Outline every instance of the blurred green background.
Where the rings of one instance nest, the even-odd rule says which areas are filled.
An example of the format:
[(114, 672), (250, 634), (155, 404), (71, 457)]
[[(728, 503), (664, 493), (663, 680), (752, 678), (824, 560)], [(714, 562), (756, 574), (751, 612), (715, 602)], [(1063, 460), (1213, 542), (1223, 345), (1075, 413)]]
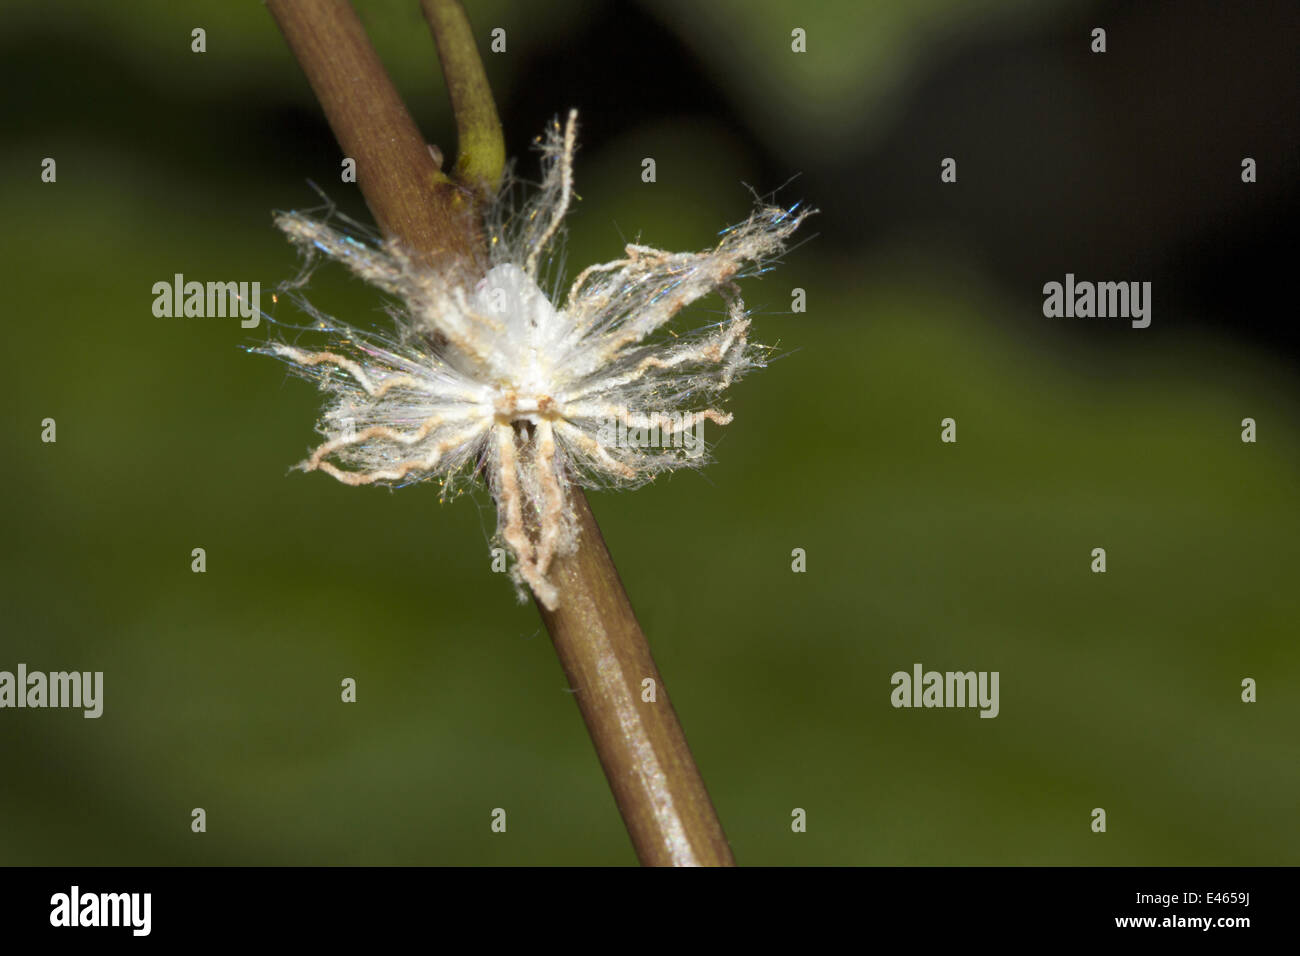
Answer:
[[(528, 145), (549, 117), (577, 105), (584, 121), (569, 266), (610, 259), (633, 237), (670, 249), (700, 248), (750, 208), (745, 185), (823, 210), (783, 266), (745, 288), (758, 338), (783, 357), (733, 389), (715, 466), (592, 501), (741, 864), (1300, 864), (1298, 452), (1293, 268), (1297, 163), (1294, 5), (1153, 4), (652, 2), (469, 2), (483, 51), (491, 27), (507, 29), (508, 53), (486, 58), (519, 171), (536, 176)], [(287, 470), (311, 445), (320, 396), (273, 361), (240, 350), (267, 337), (226, 318), (155, 319), (151, 285), (172, 278), (261, 281), (266, 292), (297, 271), (297, 258), (271, 226), (271, 209), (317, 206), (310, 179), (357, 217), (365, 214), (301, 73), (260, 3), (5, 4), (0, 259), (5, 294), (0, 669), (105, 671), (105, 713), (94, 721), (75, 711), (0, 710), (0, 864), (632, 864), (631, 847), (538, 614), (488, 569), (493, 507), (485, 491), (441, 506), (434, 488), (357, 489)], [(431, 42), (413, 0), (359, 4), (377, 46), (429, 138), (451, 156), (454, 136)], [(1070, 271), (1089, 279), (1155, 280), (1153, 327), (1041, 316), (1041, 285)], [(891, 709), (889, 675), (912, 667), (1001, 672), (1001, 712)], [(312, 302), (355, 323), (384, 320), (368, 290), (331, 266), (312, 280)], [(1107, 25), (1112, 52), (1088, 54), (1088, 30)], [(939, 184), (941, 157), (958, 158), (958, 184)], [(1244, 155), (1258, 157), (1260, 183), (1239, 182)], [(940, 419), (957, 419), (958, 444), (939, 443)], [(1089, 573), (1092, 548), (1107, 549), (1108, 573)], [(658, 183), (640, 182), (643, 156), (657, 158)], [(191, 808), (207, 809), (208, 832), (190, 833)], [(357, 679), (358, 703), (340, 703), (339, 682)], [(193, 27), (207, 29), (207, 54), (189, 52)], [(794, 26), (808, 30), (808, 53), (789, 51)], [(807, 313), (789, 314), (793, 287), (807, 290)], [(1242, 678), (1258, 680), (1258, 703), (1240, 702)], [(1092, 808), (1107, 809), (1108, 833), (1090, 832)], [(57, 158), (57, 184), (39, 182), (45, 156)], [(192, 548), (207, 549), (207, 573), (190, 573)], [(57, 419), (57, 444), (39, 441), (43, 418)], [(1239, 441), (1246, 416), (1258, 421), (1258, 444)], [(507, 834), (489, 830), (495, 807), (508, 810)], [(794, 807), (807, 810), (807, 833), (790, 832)], [(790, 572), (795, 547), (807, 549), (807, 573)]]

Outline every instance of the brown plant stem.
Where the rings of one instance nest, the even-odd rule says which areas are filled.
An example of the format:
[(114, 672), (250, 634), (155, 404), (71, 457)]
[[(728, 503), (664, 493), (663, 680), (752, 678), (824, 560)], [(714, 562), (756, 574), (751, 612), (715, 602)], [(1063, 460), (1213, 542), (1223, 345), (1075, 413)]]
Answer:
[(484, 243), (472, 193), (451, 181), (437, 166), (425, 142), (387, 74), (348, 0), (265, 0), (268, 7), (305, 74), (345, 155), (356, 160), (357, 182), (380, 231), (432, 265), (449, 266), (448, 258), (472, 265), (486, 261)]
[[(345, 154), (357, 160), (358, 184), (383, 234), (437, 267), (481, 266), (487, 256), (475, 208), (480, 183), (489, 181), (496, 160), (491, 138), (501, 136), (494, 106), (489, 120), (481, 100), (489, 94), (463, 10), (446, 0), (425, 0), (425, 11), (437, 40), (461, 135), (460, 149), (474, 154), (455, 168), (474, 189), (459, 186), (439, 170), (347, 0), (265, 0), (268, 7), (302, 67)], [(730, 849), (620, 579), (583, 493), (575, 487), (571, 495), (581, 535), (577, 553), (555, 560), (552, 571), (561, 598), (552, 612), (538, 604), (641, 862), (648, 865), (734, 865)], [(643, 701), (643, 680), (653, 680), (654, 701)]]
[[(732, 853), (641, 629), (585, 495), (574, 488), (574, 508), (581, 533), (578, 552), (554, 562), (551, 573), (562, 598), (554, 612), (536, 601), (572, 688), (576, 689), (578, 704), (641, 862), (646, 865), (735, 865)], [(645, 701), (646, 679), (653, 680), (654, 700)]]

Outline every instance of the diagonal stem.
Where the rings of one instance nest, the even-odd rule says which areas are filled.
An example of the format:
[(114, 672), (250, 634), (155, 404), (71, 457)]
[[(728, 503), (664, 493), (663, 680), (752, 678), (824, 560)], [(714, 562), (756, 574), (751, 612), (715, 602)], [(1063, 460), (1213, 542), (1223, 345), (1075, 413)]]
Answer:
[(448, 258), (471, 264), (484, 261), (484, 244), (472, 194), (442, 174), (347, 0), (265, 0), (308, 80), (345, 155), (356, 160), (358, 185), (381, 231), (430, 264), (449, 265)]
[[(553, 612), (536, 602), (564, 668), (641, 863), (648, 865), (735, 865), (732, 853), (620, 578), (584, 494), (574, 488), (573, 503), (581, 535), (577, 553), (555, 559), (551, 576), (560, 593), (560, 603)], [(646, 679), (652, 680), (655, 700), (645, 701)]]
[[(554, 560), (552, 572), (561, 596), (557, 610), (539, 608), (571, 685), (640, 861), (648, 865), (735, 865), (726, 839), (620, 579), (583, 493), (574, 487), (571, 497), (582, 536), (576, 553)], [(486, 254), (475, 207), (480, 191), (459, 186), (440, 172), (347, 0), (265, 0), (268, 7), (302, 67), (345, 154), (357, 160), (359, 186), (382, 232), (437, 268), (482, 267)], [(453, 92), (462, 150), (481, 150), (462, 166), (467, 184), (491, 179), (473, 172), (491, 169), (496, 161), (464, 133), (472, 128), (489, 137), (481, 111), (486, 84), (463, 10), (449, 12), (446, 0), (426, 0), (426, 13), (437, 38), (449, 87)], [(656, 701), (642, 701), (643, 680), (653, 679)], [(466, 103), (478, 104), (477, 119), (460, 114)], [(466, 73), (470, 62), (477, 65), (478, 80)]]

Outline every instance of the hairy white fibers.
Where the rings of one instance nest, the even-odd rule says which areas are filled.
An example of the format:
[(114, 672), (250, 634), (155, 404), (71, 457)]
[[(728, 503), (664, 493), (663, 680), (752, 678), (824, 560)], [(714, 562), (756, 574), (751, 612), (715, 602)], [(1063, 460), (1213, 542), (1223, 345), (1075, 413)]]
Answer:
[[(551, 268), (572, 196), (576, 112), (564, 124), (553, 123), (539, 142), (543, 157), (542, 185), (520, 209), (513, 206), (505, 189), (486, 217), (491, 263), (483, 275), (447, 274), (419, 264), (395, 244), (362, 241), (302, 212), (279, 213), (275, 223), (310, 256), (334, 259), (396, 301), (394, 334), (364, 331), (331, 319), (300, 301), (331, 339), (322, 351), (280, 342), (256, 350), (280, 357), (326, 392), (326, 403), (318, 429), (324, 439), (298, 467), (323, 471), (348, 485), (397, 484), (436, 478), (446, 490), (468, 476), (484, 475), (498, 508), (497, 534), (515, 558), (512, 574), (550, 608), (560, 600), (549, 574), (554, 558), (575, 549), (577, 533), (569, 504), (571, 486), (634, 486), (666, 470), (697, 466), (706, 460), (696, 438), (704, 421), (722, 425), (732, 417), (714, 405), (730, 382), (763, 362), (764, 350), (748, 341), (749, 321), (736, 281), (761, 271), (778, 256), (809, 211), (760, 204), (746, 220), (722, 232), (713, 249), (679, 254), (641, 245), (627, 245), (622, 258), (588, 267), (578, 274), (561, 306), (538, 285)], [(685, 333), (655, 335), (687, 305), (716, 291), (727, 306), (723, 320)]]

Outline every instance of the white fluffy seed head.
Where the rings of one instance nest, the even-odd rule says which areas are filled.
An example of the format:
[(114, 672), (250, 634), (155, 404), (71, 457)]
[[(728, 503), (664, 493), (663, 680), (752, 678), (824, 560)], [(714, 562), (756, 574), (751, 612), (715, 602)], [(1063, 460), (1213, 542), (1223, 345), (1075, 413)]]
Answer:
[[(697, 466), (707, 460), (703, 423), (726, 424), (732, 417), (715, 406), (721, 392), (745, 371), (762, 364), (764, 350), (748, 341), (749, 320), (736, 281), (762, 271), (785, 249), (786, 241), (810, 211), (761, 205), (743, 222), (724, 231), (712, 250), (677, 253), (629, 244), (622, 258), (588, 267), (575, 278), (562, 305), (545, 295), (538, 277), (549, 273), (571, 195), (577, 114), (571, 112), (565, 127), (553, 122), (541, 142), (544, 175), (540, 189), (519, 209), (504, 196), (487, 211), (491, 266), (481, 277), (450, 276), (417, 264), (396, 245), (361, 241), (303, 213), (279, 213), (275, 223), (311, 258), (322, 255), (338, 261), (396, 301), (394, 334), (360, 331), (299, 302), (331, 339), (320, 352), (281, 342), (254, 350), (277, 356), (317, 383), (327, 398), (318, 429), (324, 440), (299, 467), (321, 470), (348, 484), (402, 484), (434, 478), (453, 494), (466, 474), (483, 474), (498, 506), (497, 534), (514, 555), (513, 576), (551, 609), (560, 601), (549, 572), (554, 559), (575, 549), (578, 535), (569, 505), (571, 485), (630, 487), (671, 469)], [(716, 291), (727, 305), (725, 319), (683, 334), (655, 335), (686, 306)]]

